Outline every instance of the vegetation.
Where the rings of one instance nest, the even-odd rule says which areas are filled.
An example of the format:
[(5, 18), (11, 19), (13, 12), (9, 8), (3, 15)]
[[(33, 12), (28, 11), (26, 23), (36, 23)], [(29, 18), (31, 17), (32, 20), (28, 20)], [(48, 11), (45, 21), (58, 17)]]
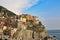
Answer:
[(4, 12), (4, 15), (8, 14), (6, 15), (10, 17), (11, 16), (15, 16), (16, 14), (12, 12), (1, 6), (0, 7), (0, 13), (3, 12)]
[(35, 24), (35, 26), (32, 22), (31, 25), (30, 23), (31, 27), (29, 26), (28, 25), (27, 30), (32, 30), (36, 32), (43, 32), (45, 28), (44, 25), (40, 24)]

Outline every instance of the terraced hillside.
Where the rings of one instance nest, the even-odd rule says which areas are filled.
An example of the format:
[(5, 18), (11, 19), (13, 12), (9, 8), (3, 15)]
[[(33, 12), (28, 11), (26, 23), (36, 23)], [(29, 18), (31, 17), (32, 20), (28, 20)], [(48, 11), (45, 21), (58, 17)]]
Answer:
[(2, 6), (0, 6), (0, 14), (2, 12), (3, 13), (4, 12), (5, 17), (6, 15), (7, 13), (7, 16), (15, 16), (16, 14), (10, 11)]

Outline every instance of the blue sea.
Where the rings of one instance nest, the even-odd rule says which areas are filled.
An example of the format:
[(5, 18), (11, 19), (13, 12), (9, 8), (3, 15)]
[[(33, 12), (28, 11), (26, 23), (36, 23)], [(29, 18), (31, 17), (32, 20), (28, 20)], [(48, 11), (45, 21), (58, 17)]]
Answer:
[(51, 35), (56, 36), (57, 40), (60, 40), (60, 30), (47, 30), (48, 34)]

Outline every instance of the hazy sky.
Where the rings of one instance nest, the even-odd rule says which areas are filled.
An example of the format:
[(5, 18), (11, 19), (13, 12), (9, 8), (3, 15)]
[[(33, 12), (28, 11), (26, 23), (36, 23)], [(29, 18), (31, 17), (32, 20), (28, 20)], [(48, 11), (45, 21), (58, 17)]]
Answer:
[(17, 14), (21, 14), (21, 13), (34, 15), (39, 17), (42, 22), (46, 27), (46, 29), (52, 30), (56, 29), (60, 29), (60, 0), (0, 0), (0, 5), (1, 5), (10, 10), (11, 11), (12, 11)]

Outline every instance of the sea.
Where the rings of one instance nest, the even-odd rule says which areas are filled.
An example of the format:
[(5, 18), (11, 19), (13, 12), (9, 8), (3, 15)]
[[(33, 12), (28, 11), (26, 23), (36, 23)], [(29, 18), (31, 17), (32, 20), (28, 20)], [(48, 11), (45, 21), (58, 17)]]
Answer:
[(60, 30), (47, 30), (48, 34), (51, 35), (56, 36), (56, 39), (59, 40), (60, 40)]

